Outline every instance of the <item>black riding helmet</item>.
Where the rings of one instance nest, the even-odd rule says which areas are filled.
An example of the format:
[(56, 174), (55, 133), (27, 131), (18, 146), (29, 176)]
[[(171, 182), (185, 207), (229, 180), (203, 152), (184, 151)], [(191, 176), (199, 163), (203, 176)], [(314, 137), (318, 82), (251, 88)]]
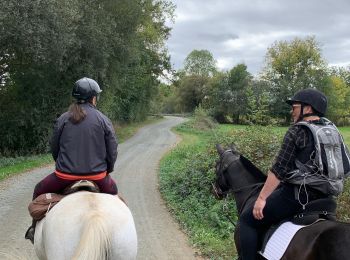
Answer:
[(75, 82), (72, 93), (72, 96), (78, 100), (87, 100), (97, 95), (102, 92), (98, 84), (95, 80), (85, 77), (84, 77)]
[(324, 116), (327, 110), (327, 97), (321, 92), (315, 89), (309, 88), (307, 89), (301, 90), (296, 93), (293, 97), (285, 101), (290, 105), (299, 102), (303, 104), (310, 105), (320, 116)]

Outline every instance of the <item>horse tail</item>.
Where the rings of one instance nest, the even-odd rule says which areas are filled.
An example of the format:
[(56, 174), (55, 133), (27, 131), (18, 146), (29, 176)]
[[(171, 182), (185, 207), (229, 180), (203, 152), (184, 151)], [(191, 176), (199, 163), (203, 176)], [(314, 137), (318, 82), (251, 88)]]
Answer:
[(88, 214), (83, 224), (81, 239), (75, 252), (72, 259), (75, 260), (87, 259), (96, 260), (100, 260), (109, 259), (111, 251), (111, 244), (109, 234), (107, 227), (106, 221), (104, 217), (101, 213), (96, 212)]

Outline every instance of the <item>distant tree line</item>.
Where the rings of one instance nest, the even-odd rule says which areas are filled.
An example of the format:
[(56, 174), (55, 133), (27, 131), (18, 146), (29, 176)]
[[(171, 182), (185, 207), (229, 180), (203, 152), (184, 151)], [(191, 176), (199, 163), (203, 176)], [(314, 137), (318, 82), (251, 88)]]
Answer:
[(170, 29), (165, 23), (167, 18), (172, 19), (174, 7), (170, 1), (164, 0), (35, 0), (28, 1), (9, 0), (0, 2), (0, 156), (46, 152), (51, 128), (56, 116), (64, 112), (72, 101), (70, 97), (74, 82), (80, 78), (86, 76), (97, 80), (103, 90), (99, 106), (113, 121), (126, 122), (140, 120), (146, 116), (150, 108), (150, 100), (157, 92), (158, 78), (164, 71), (170, 69), (169, 56), (164, 44), (169, 34)]
[(193, 50), (184, 61), (184, 68), (178, 72), (176, 77), (172, 84), (168, 85), (162, 84), (157, 100), (163, 112), (193, 112), (199, 106), (204, 109), (219, 122), (224, 123), (269, 125), (268, 124), (288, 125), (290, 118), (289, 114), (290, 108), (284, 101), (292, 96), (299, 90), (310, 87), (319, 89), (327, 95), (329, 100), (329, 108), (326, 116), (339, 125), (348, 125), (350, 121), (350, 67), (346, 68), (341, 67), (335, 68), (330, 68), (322, 56), (319, 45), (314, 37), (307, 37), (303, 39), (297, 38), (290, 41), (278, 41), (268, 48), (265, 59), (265, 65), (261, 72), (255, 77), (248, 72), (246, 64), (239, 64), (227, 71), (218, 71), (215, 67), (215, 60), (212, 54), (206, 50)]

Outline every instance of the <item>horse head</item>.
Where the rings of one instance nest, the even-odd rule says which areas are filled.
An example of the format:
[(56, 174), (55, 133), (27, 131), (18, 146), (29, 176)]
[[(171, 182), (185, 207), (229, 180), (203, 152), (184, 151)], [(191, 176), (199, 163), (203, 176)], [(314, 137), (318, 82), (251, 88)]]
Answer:
[(226, 197), (230, 191), (231, 187), (232, 188), (230, 183), (226, 175), (228, 168), (234, 161), (238, 161), (240, 157), (240, 155), (233, 144), (230, 149), (225, 149), (219, 144), (217, 144), (216, 147), (219, 156), (219, 160), (216, 163), (215, 171), (216, 175), (216, 179), (215, 180), (213, 184), (212, 182), (212, 192), (217, 199), (222, 199)]
[(216, 164), (216, 178), (212, 186), (212, 191), (217, 199), (222, 199), (226, 197), (230, 192), (237, 193), (249, 187), (255, 187), (257, 184), (265, 182), (266, 176), (249, 160), (245, 157), (239, 153), (235, 146), (233, 145), (228, 149), (224, 149), (221, 145), (217, 144), (216, 147), (219, 157), (219, 159)]

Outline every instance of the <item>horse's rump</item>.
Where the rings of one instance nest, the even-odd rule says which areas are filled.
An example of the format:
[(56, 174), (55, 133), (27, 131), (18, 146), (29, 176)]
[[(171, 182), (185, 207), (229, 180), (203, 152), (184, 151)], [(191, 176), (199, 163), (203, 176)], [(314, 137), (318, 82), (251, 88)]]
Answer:
[(44, 219), (37, 224), (35, 239), (35, 247), (37, 255), (41, 259), (122, 259), (135, 259), (137, 251), (137, 240), (136, 231), (132, 215), (128, 207), (116, 196), (108, 194), (84, 192), (80, 192), (64, 197), (47, 215)]
[(350, 237), (350, 224), (342, 222), (325, 220), (316, 223), (298, 231), (296, 235), (293, 238), (287, 250), (281, 259), (285, 260), (296, 259), (306, 259), (329, 260), (329, 259), (338, 260), (348, 259), (350, 254), (350, 249), (349, 245)]

